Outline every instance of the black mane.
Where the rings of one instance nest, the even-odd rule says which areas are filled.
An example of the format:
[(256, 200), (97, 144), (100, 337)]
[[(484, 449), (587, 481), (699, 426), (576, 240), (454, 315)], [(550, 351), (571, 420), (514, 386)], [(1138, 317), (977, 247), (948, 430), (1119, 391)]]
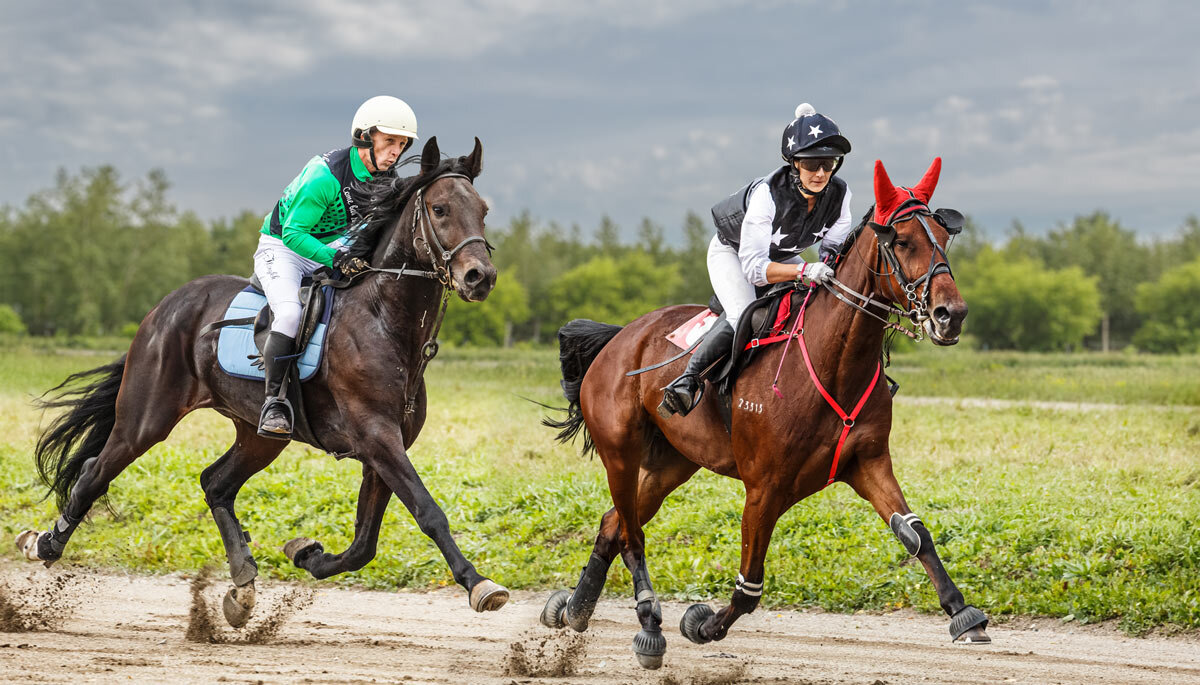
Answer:
[(874, 214), (875, 205), (872, 204), (862, 218), (856, 227), (851, 231), (843, 242), (838, 254), (839, 257), (847, 255), (861, 233)]
[[(358, 184), (354, 189), (355, 200), (359, 203), (366, 218), (364, 223), (348, 233), (350, 245), (348, 250), (351, 255), (369, 260), (378, 246), (379, 240), (400, 216), (414, 194), (440, 176), (447, 173), (459, 173), (470, 176), (465, 157), (456, 157), (443, 160), (429, 172), (401, 178), (392, 174)], [(420, 155), (413, 155), (396, 164), (394, 168), (420, 163)]]

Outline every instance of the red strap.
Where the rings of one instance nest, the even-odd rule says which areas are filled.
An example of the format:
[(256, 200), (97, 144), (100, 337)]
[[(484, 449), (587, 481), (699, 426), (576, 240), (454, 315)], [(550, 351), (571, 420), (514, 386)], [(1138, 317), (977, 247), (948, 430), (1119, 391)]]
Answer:
[(799, 342), (803, 357), (812, 380), (822, 396), (843, 421), (844, 426), (837, 445), (826, 486), (834, 481), (839, 463), (841, 452), (850, 429), (854, 426), (855, 419), (871, 394), (881, 373), (881, 362), (877, 362), (877, 367), (873, 378), (851, 413), (847, 414), (820, 382), (811, 362), (803, 335), (803, 320), (806, 307), (802, 307), (798, 319), (800, 326)]

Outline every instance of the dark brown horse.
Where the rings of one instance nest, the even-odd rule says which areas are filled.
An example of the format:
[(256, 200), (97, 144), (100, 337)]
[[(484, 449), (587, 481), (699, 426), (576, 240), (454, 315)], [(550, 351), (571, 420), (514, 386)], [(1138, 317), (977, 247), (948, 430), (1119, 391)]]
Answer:
[[(863, 221), (840, 259), (835, 278), (847, 289), (838, 293), (858, 307), (838, 301), (834, 287), (814, 291), (803, 308), (794, 300), (805, 319), (792, 329), (804, 339), (770, 346), (744, 371), (732, 389), (732, 426), (728, 433), (712, 389), (688, 416), (663, 419), (656, 412), (664, 386), (679, 370), (671, 365), (633, 377), (625, 374), (673, 355), (666, 335), (701, 310), (696, 305), (672, 306), (652, 312), (623, 327), (575, 320), (559, 331), (564, 391), (570, 405), (566, 420), (546, 422), (559, 429), (562, 441), (585, 429), (585, 449), (594, 448), (604, 464), (614, 507), (603, 516), (593, 552), (573, 593), (563, 590), (551, 595), (541, 616), (545, 625), (585, 630), (614, 558), (619, 553), (632, 575), (641, 630), (634, 639), (634, 650), (643, 667), (658, 668), (665, 650), (660, 612), (646, 563), (643, 530), (667, 495), (703, 468), (743, 481), (746, 493), (742, 522), (741, 562), (730, 605), (716, 613), (705, 604), (692, 605), (681, 619), (680, 631), (696, 644), (722, 639), (738, 617), (757, 608), (765, 580), (764, 560), (776, 522), (791, 506), (835, 480), (847, 483), (889, 524), (906, 548), (922, 562), (951, 621), (952, 639), (987, 642), (985, 614), (967, 604), (939, 561), (930, 533), (909, 508), (893, 473), (888, 440), (892, 425), (892, 400), (885, 383), (877, 382), (887, 322), (878, 313), (900, 306), (941, 346), (956, 343), (967, 309), (949, 269), (944, 249), (961, 216), (951, 210), (930, 211), (927, 205), (940, 169), (940, 158), (912, 190), (894, 187), (879, 162), (876, 168), (876, 221)], [(836, 412), (817, 388), (814, 377), (843, 409)], [(771, 388), (779, 369), (781, 398)], [(854, 419), (846, 418), (861, 400), (861, 409)]]
[[(363, 463), (354, 541), (344, 553), (328, 555), (316, 541), (299, 537), (284, 546), (289, 559), (318, 578), (361, 568), (374, 557), (382, 518), (393, 492), (405, 504), (425, 534), (434, 539), (476, 611), (497, 610), (507, 601), (508, 590), (481, 576), (457, 548), (444, 514), (421, 481), (406, 453), (421, 431), (426, 415), (422, 347), (434, 337), (448, 288), (467, 301), (485, 300), (497, 280), (484, 237), (485, 204), (471, 183), (482, 169), (482, 148), (477, 138), (471, 155), (442, 161), (435, 137), (423, 147), (418, 176), (379, 182), (363, 198), (372, 221), (358, 232), (351, 249), (380, 271), (364, 273), (337, 296), (326, 337), (327, 352), (318, 372), (301, 387), (313, 444), (340, 456), (350, 455)], [(57, 497), (61, 517), (48, 532), (24, 531), (16, 542), (27, 558), (50, 563), (60, 558), (72, 533), (112, 480), (150, 447), (166, 438), (180, 419), (196, 409), (211, 408), (233, 420), (237, 439), (225, 454), (202, 472), (199, 479), (225, 547), (234, 584), (224, 601), (226, 619), (237, 628), (246, 623), (253, 607), (257, 568), (234, 510), (235, 496), (246, 481), (277, 458), (287, 442), (256, 435), (263, 383), (231, 377), (217, 367), (217, 335), (204, 335), (201, 327), (221, 319), (227, 304), (249, 282), (234, 276), (207, 276), (188, 283), (167, 296), (145, 317), (126, 355), (112, 364), (73, 376), (61, 388), (86, 378), (93, 380), (49, 405), (69, 408), (39, 439), (36, 454), (40, 474)], [(409, 270), (404, 276), (382, 270)]]

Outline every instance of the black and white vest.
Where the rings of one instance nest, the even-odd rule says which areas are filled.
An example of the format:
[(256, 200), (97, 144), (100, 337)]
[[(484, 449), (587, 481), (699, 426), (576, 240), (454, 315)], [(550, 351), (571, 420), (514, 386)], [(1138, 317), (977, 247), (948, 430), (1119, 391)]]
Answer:
[(812, 212), (808, 212), (807, 203), (792, 177), (792, 168), (786, 164), (767, 176), (756, 179), (714, 206), (711, 211), (720, 242), (735, 249), (739, 248), (741, 230), (751, 193), (760, 184), (767, 183), (775, 209), (772, 225), (774, 232), (783, 234), (779, 243), (772, 242), (768, 257), (773, 261), (781, 261), (796, 256), (805, 249), (821, 240), (826, 230), (839, 220), (848, 184), (836, 176), (831, 179), (825, 191), (820, 194)]

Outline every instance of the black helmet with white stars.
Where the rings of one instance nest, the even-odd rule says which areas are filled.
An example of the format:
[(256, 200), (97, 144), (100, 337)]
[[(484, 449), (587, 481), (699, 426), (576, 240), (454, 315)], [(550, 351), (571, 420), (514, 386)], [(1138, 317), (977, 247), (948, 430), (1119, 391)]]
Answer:
[(781, 153), (784, 160), (790, 163), (797, 158), (828, 157), (840, 158), (851, 152), (851, 144), (840, 132), (836, 123), (828, 117), (818, 113), (812, 105), (804, 103), (796, 107), (794, 120), (786, 126), (782, 136)]

